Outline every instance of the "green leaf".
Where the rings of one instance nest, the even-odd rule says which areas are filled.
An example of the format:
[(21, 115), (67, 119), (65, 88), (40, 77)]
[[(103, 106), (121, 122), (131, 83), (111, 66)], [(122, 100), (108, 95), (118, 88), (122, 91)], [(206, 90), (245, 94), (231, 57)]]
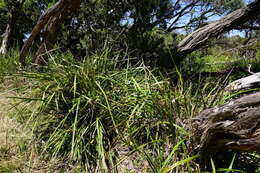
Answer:
[(210, 158), (212, 169), (212, 173), (216, 173), (216, 170), (214, 162), (212, 158)]
[(179, 147), (181, 143), (183, 143), (184, 140), (182, 140), (174, 146), (171, 152), (164, 162), (163, 161), (161, 170), (165, 168), (165, 167), (169, 162), (172, 157)]
[(198, 158), (200, 156), (198, 155), (194, 155), (196, 156), (189, 157), (180, 161), (179, 161), (175, 163), (171, 166), (164, 169), (161, 173), (168, 173), (169, 172), (178, 166), (189, 162), (194, 159)]

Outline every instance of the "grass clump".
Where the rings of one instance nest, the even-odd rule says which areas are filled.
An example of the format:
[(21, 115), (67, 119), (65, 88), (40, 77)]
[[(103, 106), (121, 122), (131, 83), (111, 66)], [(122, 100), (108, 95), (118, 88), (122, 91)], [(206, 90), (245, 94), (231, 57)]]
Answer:
[(54, 57), (46, 68), (41, 68), (42, 72), (29, 72), (22, 75), (31, 81), (32, 94), (31, 98), (23, 98), (24, 101), (37, 102), (35, 108), (29, 113), (22, 114), (20, 118), (27, 121), (42, 147), (42, 153), (52, 157), (62, 157), (72, 162), (81, 164), (88, 170), (112, 171), (119, 169), (126, 171), (134, 169), (149, 170), (153, 172), (169, 172), (176, 169), (184, 171), (198, 169), (197, 165), (191, 161), (199, 156), (193, 156), (186, 144), (191, 135), (185, 130), (182, 120), (192, 117), (197, 112), (203, 109), (207, 102), (214, 103), (209, 97), (216, 94), (217, 88), (209, 89), (209, 85), (195, 87), (183, 81), (173, 84), (155, 69), (151, 70), (141, 62), (131, 66), (128, 59), (121, 60), (117, 57), (113, 57), (109, 49), (100, 54), (96, 54), (89, 57), (82, 63), (71, 62), (71, 58), (64, 56), (62, 58)]

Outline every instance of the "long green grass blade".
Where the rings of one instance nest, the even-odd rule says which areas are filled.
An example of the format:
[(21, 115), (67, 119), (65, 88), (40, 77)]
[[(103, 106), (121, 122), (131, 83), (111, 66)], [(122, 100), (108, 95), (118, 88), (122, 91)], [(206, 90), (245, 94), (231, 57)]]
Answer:
[(160, 173), (168, 173), (169, 172), (178, 166), (189, 162), (199, 157), (199, 155), (194, 156), (190, 157), (189, 157), (180, 161), (179, 161), (175, 163), (171, 166), (168, 167), (161, 171), (163, 172)]

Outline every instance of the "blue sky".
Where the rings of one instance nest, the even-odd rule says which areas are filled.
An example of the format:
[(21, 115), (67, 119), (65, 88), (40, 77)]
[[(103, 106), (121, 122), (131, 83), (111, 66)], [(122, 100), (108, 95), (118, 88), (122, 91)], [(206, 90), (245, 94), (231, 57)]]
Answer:
[[(122, 20), (121, 23), (122, 25), (126, 25), (126, 24), (130, 26), (133, 22), (133, 21), (134, 20), (129, 17), (130, 16), (130, 12), (125, 14), (125, 20)], [(236, 30), (235, 30), (228, 32), (228, 35), (232, 36), (237, 35), (244, 36), (244, 33), (240, 31)], [(182, 22), (178, 24), (179, 26), (184, 25), (189, 21), (189, 16), (186, 16), (182, 17), (180, 21)], [(210, 17), (209, 16), (208, 22), (214, 21), (219, 19), (225, 15), (221, 16), (215, 15)], [(244, 0), (245, 4), (247, 4), (253, 1), (254, 0)], [(183, 29), (179, 29), (181, 30), (177, 30), (177, 32), (185, 33), (185, 30)], [(195, 13), (197, 12), (193, 13), (193, 15), (198, 16), (201, 14), (199, 13)], [(197, 9), (198, 11), (201, 9)], [(170, 21), (169, 24), (170, 26)], [(173, 18), (172, 20), (174, 20)]]

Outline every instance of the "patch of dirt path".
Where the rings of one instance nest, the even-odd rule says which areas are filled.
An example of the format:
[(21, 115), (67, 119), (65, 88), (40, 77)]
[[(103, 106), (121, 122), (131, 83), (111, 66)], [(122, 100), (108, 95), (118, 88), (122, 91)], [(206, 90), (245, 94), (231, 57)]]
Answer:
[(14, 92), (12, 91), (3, 91), (5, 92), (0, 92), (0, 145), (6, 144), (8, 143), (8, 139), (7, 136), (9, 132), (15, 129), (16, 129), (17, 125), (18, 125), (16, 121), (12, 120), (8, 115), (12, 107), (12, 99), (8, 98), (14, 96)]
[(58, 172), (71, 173), (78, 172), (76, 168), (63, 162), (56, 159), (45, 161), (36, 151), (36, 147), (32, 139), (32, 135), (30, 130), (26, 129), (13, 118), (12, 117), (11, 113), (14, 113), (15, 100), (10, 97), (17, 97), (18, 95), (16, 91), (12, 90), (8, 90), (0, 86), (0, 173), (14, 173), (19, 172), (34, 173), (53, 173)]
[(15, 172), (20, 169), (21, 165), (19, 161), (19, 156), (16, 155), (17, 150), (17, 146), (16, 142), (18, 138), (23, 136), (19, 123), (18, 123), (13, 119), (9, 117), (10, 111), (11, 113), (13, 99), (9, 98), (15, 96), (15, 92), (11, 90), (3, 90), (1, 87), (0, 94), (0, 172)]

